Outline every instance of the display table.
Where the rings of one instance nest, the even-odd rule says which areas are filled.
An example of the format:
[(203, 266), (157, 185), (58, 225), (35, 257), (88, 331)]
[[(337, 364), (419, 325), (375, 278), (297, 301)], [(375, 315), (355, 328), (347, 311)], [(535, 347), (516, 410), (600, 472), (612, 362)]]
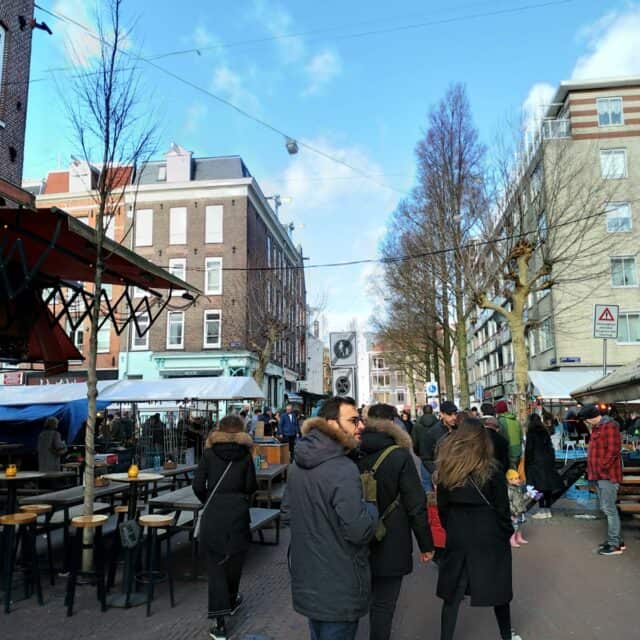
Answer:
[(288, 443), (276, 443), (272, 444), (266, 443), (261, 443), (257, 442), (254, 446), (254, 455), (259, 454), (265, 458), (270, 465), (275, 464), (281, 464), (288, 465), (290, 461), (289, 447)]

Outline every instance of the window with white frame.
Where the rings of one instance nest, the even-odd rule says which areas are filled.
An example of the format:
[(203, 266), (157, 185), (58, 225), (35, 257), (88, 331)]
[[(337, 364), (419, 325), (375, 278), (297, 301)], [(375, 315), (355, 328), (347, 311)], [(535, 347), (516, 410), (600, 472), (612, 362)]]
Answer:
[(184, 312), (180, 311), (170, 311), (167, 316), (167, 339), (166, 343), (167, 349), (182, 349), (184, 346)]
[(529, 329), (528, 336), (529, 350), (529, 354), (531, 357), (535, 356), (537, 351), (536, 348), (536, 331), (533, 329)]
[(145, 297), (147, 293), (145, 290), (135, 286), (133, 288), (132, 286), (132, 291), (131, 295), (135, 298), (140, 298)]
[(187, 211), (186, 207), (171, 207), (170, 212), (169, 239), (169, 244), (173, 245), (186, 244), (187, 240)]
[[(174, 276), (186, 282), (186, 258), (173, 258), (169, 260), (169, 266), (168, 271)], [(177, 290), (172, 290), (172, 295), (182, 295), (184, 292), (184, 290)]]
[(2, 95), (4, 86), (3, 82), (4, 80), (3, 74), (4, 70), (3, 67), (5, 56), (6, 39), (7, 32), (4, 26), (0, 25), (0, 96)]
[(223, 205), (207, 205), (205, 212), (205, 243), (223, 243)]
[(624, 125), (623, 102), (622, 97), (611, 97), (609, 98), (601, 98), (597, 99), (598, 125), (602, 127), (609, 126)]
[(601, 149), (600, 154), (601, 174), (604, 179), (622, 179), (627, 177), (627, 162), (626, 149)]
[(204, 326), (203, 346), (206, 348), (221, 348), (221, 310), (204, 310)]
[(84, 342), (84, 329), (82, 325), (78, 326), (75, 331), (71, 327), (70, 323), (67, 320), (67, 333), (73, 342), (74, 345), (82, 354)]
[(149, 344), (149, 314), (145, 312), (136, 314), (137, 326), (135, 322), (132, 322), (130, 326), (132, 327), (131, 331), (132, 337), (131, 346), (132, 350), (148, 350)]
[(631, 256), (632, 257), (617, 257), (611, 258), (611, 287), (633, 287), (637, 286), (637, 273), (635, 257)]
[(391, 385), (391, 377), (389, 373), (373, 373), (372, 376), (374, 385), (387, 387)]
[(550, 318), (546, 318), (541, 324), (539, 330), (539, 340), (540, 352), (553, 348), (553, 338), (551, 320)]
[(211, 257), (205, 259), (205, 295), (218, 295), (222, 294), (222, 257)]
[(632, 228), (632, 224), (631, 209), (629, 203), (611, 203), (606, 207), (607, 225), (607, 232), (629, 232)]
[(405, 391), (403, 390), (398, 390), (396, 391), (397, 403), (400, 404), (404, 404), (405, 402)]
[(111, 300), (113, 296), (113, 285), (109, 284), (102, 284), (102, 288), (101, 286), (105, 298), (105, 295), (108, 300)]
[[(111, 327), (109, 322), (107, 319), (101, 326), (98, 330), (97, 335), (97, 349), (98, 353), (104, 353), (109, 352), (110, 348), (110, 343)], [(102, 323), (105, 318), (100, 318), (99, 322)]]
[(373, 357), (372, 362), (373, 360), (373, 368), (376, 369), (384, 369), (384, 359), (381, 357)]
[(618, 335), (617, 342), (624, 344), (635, 344), (640, 343), (640, 312), (620, 312), (618, 324)]
[(404, 372), (396, 372), (396, 384), (399, 386), (404, 386), (405, 384), (405, 376)]
[(135, 211), (135, 246), (152, 246), (153, 236), (153, 209), (143, 209)]

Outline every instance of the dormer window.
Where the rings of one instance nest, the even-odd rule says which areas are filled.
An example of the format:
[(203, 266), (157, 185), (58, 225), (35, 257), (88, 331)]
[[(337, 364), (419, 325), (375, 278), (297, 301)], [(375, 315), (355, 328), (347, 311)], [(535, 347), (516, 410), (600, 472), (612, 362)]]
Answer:
[(160, 165), (158, 169), (157, 181), (166, 181), (167, 175), (166, 169), (166, 165)]

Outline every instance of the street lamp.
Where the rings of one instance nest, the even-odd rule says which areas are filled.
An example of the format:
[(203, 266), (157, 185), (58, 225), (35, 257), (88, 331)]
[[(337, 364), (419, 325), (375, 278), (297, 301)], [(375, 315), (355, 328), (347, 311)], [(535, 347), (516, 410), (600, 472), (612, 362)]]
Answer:
[(293, 155), (297, 154), (299, 150), (297, 141), (294, 139), (286, 137), (286, 143), (285, 141), (286, 148), (289, 154)]

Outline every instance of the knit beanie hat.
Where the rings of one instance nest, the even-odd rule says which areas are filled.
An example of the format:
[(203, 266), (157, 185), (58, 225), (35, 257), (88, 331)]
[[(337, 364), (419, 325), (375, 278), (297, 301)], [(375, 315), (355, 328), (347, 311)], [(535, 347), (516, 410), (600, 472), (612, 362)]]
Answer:
[(520, 477), (518, 471), (514, 469), (509, 469), (506, 473), (506, 477), (507, 481), (512, 481), (510, 480), (518, 479), (519, 481)]
[(496, 414), (500, 414), (508, 412), (509, 410), (507, 402), (504, 400), (499, 400), (495, 405), (495, 410)]

